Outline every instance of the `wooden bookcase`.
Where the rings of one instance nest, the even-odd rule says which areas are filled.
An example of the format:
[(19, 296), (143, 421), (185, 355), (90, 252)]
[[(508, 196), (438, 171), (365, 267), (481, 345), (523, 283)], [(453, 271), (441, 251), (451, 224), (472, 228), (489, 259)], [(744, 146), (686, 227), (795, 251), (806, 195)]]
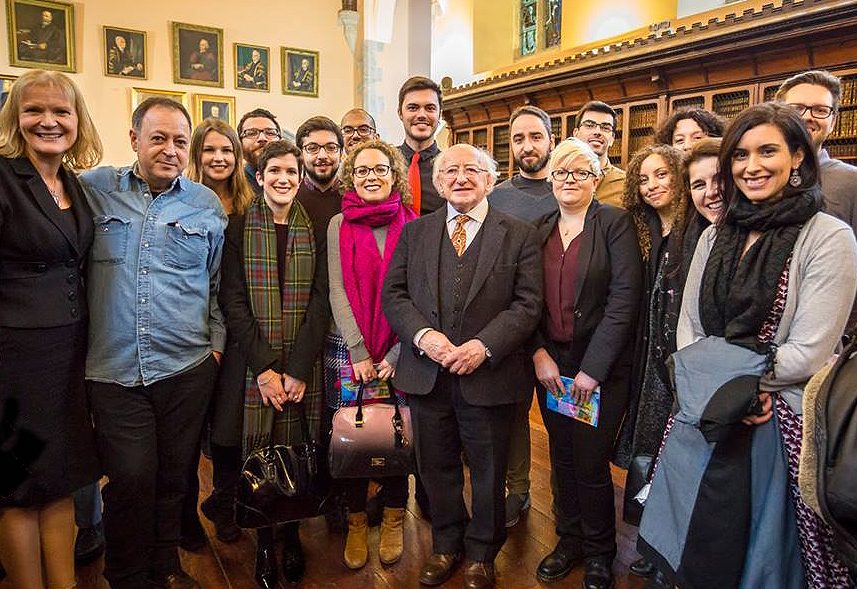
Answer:
[[(603, 100), (617, 110), (618, 120), (614, 144), (609, 151), (610, 162), (624, 168), (638, 149), (650, 144), (658, 125), (678, 107), (703, 107), (730, 119), (747, 107), (772, 98), (781, 82), (793, 74), (810, 69), (827, 69), (843, 79), (843, 95), (835, 129), (824, 145), (832, 157), (857, 165), (857, 3), (842, 4), (827, 0), (806, 0), (777, 7), (763, 7), (759, 14), (694, 25), (687, 30), (615, 46), (606, 56), (575, 56), (487, 79), (449, 91), (444, 98), (444, 115), (457, 140), (486, 147), (498, 163), (502, 174), (511, 174), (508, 117), (519, 105), (532, 104), (545, 110), (551, 118), (551, 126), (557, 142), (572, 135), (574, 118), (580, 107), (590, 99)], [(635, 44), (649, 45), (644, 54), (630, 52), (625, 58), (621, 52), (633, 50)], [(718, 37), (709, 36), (717, 28), (723, 29)]]

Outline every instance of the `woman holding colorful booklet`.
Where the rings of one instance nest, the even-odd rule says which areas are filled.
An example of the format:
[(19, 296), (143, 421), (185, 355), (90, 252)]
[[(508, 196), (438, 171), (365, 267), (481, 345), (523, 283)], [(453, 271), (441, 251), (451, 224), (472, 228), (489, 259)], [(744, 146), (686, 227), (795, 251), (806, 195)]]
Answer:
[(574, 138), (563, 141), (552, 153), (549, 165), (554, 195), (560, 210), (542, 224), (545, 306), (543, 319), (534, 337), (533, 356), (538, 383), (537, 395), (550, 442), (551, 466), (556, 478), (554, 502), (559, 540), (555, 549), (541, 561), (536, 574), (544, 582), (561, 579), (580, 563), (585, 563), (584, 588), (597, 589), (612, 587), (611, 565), (616, 553), (614, 497), (609, 465), (616, 435), (628, 404), (633, 338), (642, 286), (642, 259), (629, 213), (593, 199), (601, 174), (599, 160), (586, 143)]

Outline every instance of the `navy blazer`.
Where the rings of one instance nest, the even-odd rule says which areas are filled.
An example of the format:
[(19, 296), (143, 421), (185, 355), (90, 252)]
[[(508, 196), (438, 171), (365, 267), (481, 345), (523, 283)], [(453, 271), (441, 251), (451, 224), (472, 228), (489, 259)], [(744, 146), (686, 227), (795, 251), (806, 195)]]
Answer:
[(26, 157), (12, 159), (0, 156), (0, 326), (18, 328), (48, 328), (73, 324), (86, 317), (86, 301), (83, 288), (83, 269), (93, 238), (92, 214), (84, 196), (82, 187), (73, 173), (61, 167), (59, 176), (70, 200), (76, 235), (68, 231), (60, 210), (34, 166)]
[[(481, 230), (483, 234), (474, 277), (465, 301), (461, 330), (462, 342), (476, 337), (488, 347), (492, 355), (472, 373), (460, 377), (461, 392), (467, 402), (474, 405), (489, 406), (521, 402), (531, 398), (534, 379), (533, 363), (524, 345), (538, 324), (543, 304), (541, 251), (536, 230), (530, 225), (501, 213), (490, 206)], [(429, 327), (440, 331), (439, 270), (442, 240), (449, 239), (446, 224), (447, 209), (445, 205), (435, 212), (411, 221), (404, 226), (385, 279), (382, 294), (382, 307), (388, 322), (403, 344), (393, 383), (408, 394), (427, 395), (433, 390), (440, 366), (413, 346), (413, 338), (420, 329)]]

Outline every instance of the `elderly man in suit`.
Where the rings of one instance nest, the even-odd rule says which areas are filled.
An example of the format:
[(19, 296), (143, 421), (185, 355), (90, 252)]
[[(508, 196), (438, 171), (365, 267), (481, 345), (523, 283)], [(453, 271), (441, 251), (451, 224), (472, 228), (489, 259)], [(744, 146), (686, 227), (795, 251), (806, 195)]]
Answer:
[[(419, 579), (424, 585), (438, 585), (447, 580), (465, 555), (468, 561), (464, 577), (466, 589), (487, 589), (494, 585), (493, 561), (505, 539), (504, 489), (510, 431), (516, 405), (532, 392), (533, 370), (522, 345), (536, 329), (542, 306), (542, 270), (539, 244), (535, 229), (490, 207), (486, 198), (497, 178), (496, 163), (484, 152), (468, 145), (457, 145), (442, 153), (434, 162), (433, 181), (448, 205), (405, 225), (386, 277), (382, 298), (385, 315), (404, 345), (395, 374), (394, 385), (408, 394), (414, 426), (417, 463), (432, 506), (433, 555), (423, 564)], [(464, 482), (460, 453), (463, 448), (469, 462), (472, 493), (472, 519), (468, 514), (462, 494)]]

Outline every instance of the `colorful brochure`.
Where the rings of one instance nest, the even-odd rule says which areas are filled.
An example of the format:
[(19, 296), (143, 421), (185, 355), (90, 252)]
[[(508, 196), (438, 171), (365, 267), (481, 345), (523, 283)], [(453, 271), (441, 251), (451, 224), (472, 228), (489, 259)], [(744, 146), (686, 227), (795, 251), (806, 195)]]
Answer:
[(564, 386), (563, 395), (558, 397), (549, 391), (546, 400), (548, 409), (559, 413), (596, 427), (598, 423), (600, 400), (600, 387), (596, 387), (587, 403), (583, 405), (575, 404), (572, 400), (571, 389), (572, 391), (573, 378), (560, 376)]
[[(345, 365), (340, 368), (341, 396), (343, 405), (356, 404), (360, 383), (354, 380), (353, 368), (349, 365)], [(387, 382), (376, 379), (371, 381), (364, 386), (363, 399), (365, 401), (372, 399), (385, 399), (390, 397), (390, 390)]]

